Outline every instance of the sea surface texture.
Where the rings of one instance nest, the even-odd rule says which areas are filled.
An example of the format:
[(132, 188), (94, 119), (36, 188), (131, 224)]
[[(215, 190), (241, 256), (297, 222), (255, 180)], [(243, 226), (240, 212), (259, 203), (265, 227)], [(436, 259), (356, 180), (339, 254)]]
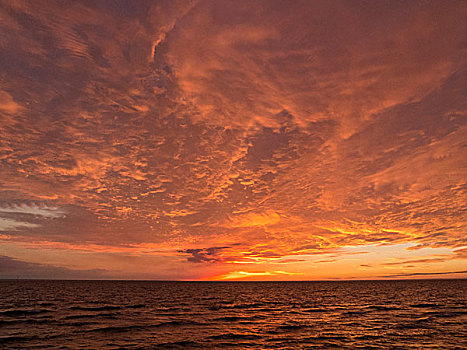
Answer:
[(382, 281), (348, 282), (254, 282), (239, 283), (191, 282), (71, 281), (0, 281), (0, 349), (105, 349), (212, 348), (303, 349), (467, 349), (466, 304), (467, 280)]

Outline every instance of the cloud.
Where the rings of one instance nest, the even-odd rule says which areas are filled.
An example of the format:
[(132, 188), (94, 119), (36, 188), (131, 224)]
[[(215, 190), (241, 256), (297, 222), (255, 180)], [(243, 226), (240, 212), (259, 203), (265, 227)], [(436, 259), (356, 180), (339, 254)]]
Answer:
[[(343, 247), (363, 245), (391, 245), (412, 243), (413, 249), (442, 247), (455, 250), (465, 246), (466, 223), (463, 219), (465, 196), (466, 73), (463, 49), (465, 1), (398, 3), (394, 4), (322, 1), (266, 1), (244, 2), (222, 0), (216, 3), (207, 1), (72, 2), (20, 1), (0, 3), (0, 123), (0, 231), (5, 242), (41, 247), (60, 246), (64, 249), (121, 250), (145, 246), (149, 252), (167, 248), (183, 270), (187, 261), (210, 263), (189, 265), (194, 269), (232, 269), (234, 264), (266, 264), (337, 251), (335, 259), (342, 259)], [(309, 262), (296, 261), (297, 268)]]
[(423, 272), (409, 273), (405, 273), (389, 275), (379, 276), (382, 277), (404, 277), (423, 276), (433, 276), (452, 275), (463, 274), (467, 274), (467, 270), (463, 271), (458, 271), (438, 272)]
[(285, 259), (273, 262), (276, 263), (285, 264), (301, 262), (305, 262), (307, 260), (301, 259), (297, 259), (292, 258), (288, 259)]
[(433, 254), (421, 257), (414, 258), (408, 259), (395, 258), (387, 259), (391, 261), (386, 261), (382, 263), (382, 265), (389, 266), (407, 265), (411, 264), (412, 266), (420, 264), (435, 263), (441, 263), (452, 260), (463, 260), (467, 259), (467, 248), (462, 248), (453, 250), (451, 254)]
[(16, 205), (1, 207), (0, 205), (0, 215), (7, 213), (20, 214), (26, 214), (36, 216), (40, 216), (48, 218), (56, 218), (65, 216), (65, 211), (54, 206), (50, 207), (45, 204), (38, 204), (34, 203), (30, 205), (24, 204)]
[(19, 221), (14, 219), (4, 218), (0, 217), (0, 230), (11, 231), (17, 230), (19, 229), (38, 227), (38, 225), (33, 223)]
[(190, 249), (180, 250), (179, 253), (189, 254), (192, 255), (187, 258), (187, 261), (192, 262), (198, 263), (205, 262), (216, 262), (220, 260), (219, 253), (223, 250), (230, 248), (231, 247), (209, 247), (211, 248), (197, 249)]
[(16, 103), (12, 97), (8, 92), (4, 91), (0, 91), (0, 110), (9, 114), (13, 114), (14, 115), (19, 112), (23, 110), (23, 107), (17, 103)]
[[(360, 119), (382, 110), (420, 97), (445, 79), (454, 68), (456, 51), (461, 41), (455, 36), (461, 33), (460, 16), (455, 14), (455, 6), (449, 8), (438, 2), (423, 8), (417, 3), (402, 7), (396, 6), (382, 11), (377, 3), (367, 6), (320, 1), (311, 5), (305, 1), (294, 2), (293, 6), (283, 2), (271, 3), (264, 1), (239, 5), (236, 1), (224, 1), (221, 6), (202, 1), (168, 36), (164, 46), (169, 62), (177, 74), (181, 88), (202, 112), (194, 117), (213, 123), (252, 127), (256, 126), (279, 127), (276, 115), (285, 110), (303, 126), (312, 121), (340, 117), (345, 128), (342, 132), (349, 135)], [(428, 55), (425, 50), (429, 47), (438, 49), (444, 55)], [(435, 16), (440, 19), (437, 23), (431, 19)]]
[(102, 269), (82, 270), (75, 270), (63, 267), (29, 262), (19, 260), (6, 256), (0, 255), (0, 279), (14, 279), (18, 278), (25, 279), (97, 279), (108, 278), (108, 271)]
[(280, 215), (275, 212), (270, 211), (263, 213), (250, 213), (246, 214), (238, 215), (233, 218), (228, 225), (230, 227), (237, 228), (248, 227), (263, 226), (267, 226), (277, 224), (280, 220)]
[(51, 207), (43, 203), (34, 203), (30, 204), (22, 203), (18, 204), (14, 202), (12, 205), (0, 206), (0, 230), (7, 231), (16, 231), (29, 228), (31, 229), (40, 227), (40, 222), (48, 219), (61, 218), (65, 217), (66, 213), (65, 211), (57, 207)]

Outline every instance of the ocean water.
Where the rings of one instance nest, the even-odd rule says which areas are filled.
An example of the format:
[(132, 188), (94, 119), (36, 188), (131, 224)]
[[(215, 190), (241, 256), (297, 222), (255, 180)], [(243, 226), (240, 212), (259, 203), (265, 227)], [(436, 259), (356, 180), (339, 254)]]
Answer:
[(4, 281), (0, 282), (0, 349), (134, 349), (195, 348), (214, 349), (219, 348), (296, 349), (467, 349), (467, 280), (374, 281), (336, 282), (173, 282), (96, 281)]

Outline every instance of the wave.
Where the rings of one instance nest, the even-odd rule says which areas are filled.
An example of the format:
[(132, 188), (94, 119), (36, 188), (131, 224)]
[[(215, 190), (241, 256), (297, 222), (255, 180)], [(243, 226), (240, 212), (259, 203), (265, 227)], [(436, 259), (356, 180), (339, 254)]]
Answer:
[[(265, 303), (251, 303), (247, 304), (240, 304), (234, 305), (218, 304), (209, 306), (208, 309), (214, 311), (222, 309), (255, 309), (255, 311), (259, 311), (258, 310), (257, 308), (266, 306), (263, 304)], [(272, 310), (268, 308), (267, 310)]]
[(175, 341), (177, 342), (173, 342), (161, 343), (156, 345), (157, 347), (170, 348), (203, 348), (206, 346), (198, 342), (192, 341)]
[(16, 309), (12, 310), (0, 311), (0, 316), (12, 317), (25, 316), (35, 315), (45, 313), (51, 312), (50, 310), (46, 309), (35, 310), (20, 309)]
[(351, 315), (349, 316), (356, 315), (363, 315), (369, 312), (370, 311), (358, 310), (351, 310), (353, 311), (348, 311), (341, 314), (344, 315)]
[(47, 319), (12, 319), (10, 320), (0, 320), (0, 326), (4, 325), (6, 326), (10, 325), (25, 324), (51, 324), (55, 322), (57, 322)]
[(307, 338), (308, 341), (321, 340), (348, 340), (349, 338), (345, 336), (330, 334), (322, 334), (320, 335), (314, 336)]
[(371, 305), (366, 307), (367, 309), (379, 311), (387, 311), (402, 310), (400, 309), (402, 308), (393, 306), (375, 305)]
[(306, 326), (297, 324), (285, 324), (277, 327), (278, 330), (285, 331), (298, 331), (307, 328)]
[(32, 336), (15, 336), (17, 335), (13, 336), (0, 337), (0, 344), (4, 344), (10, 342), (21, 342), (30, 341), (36, 339), (36, 337)]
[(154, 327), (176, 326), (195, 325), (205, 325), (205, 323), (202, 323), (194, 321), (188, 321), (182, 320), (184, 321), (175, 320), (170, 321), (162, 322), (153, 326)]
[(210, 336), (208, 339), (217, 340), (227, 340), (225, 339), (234, 340), (258, 340), (263, 338), (264, 337), (258, 335), (252, 334), (241, 334), (229, 333), (225, 333), (223, 334)]
[(439, 307), (443, 306), (438, 304), (432, 303), (420, 303), (416, 304), (411, 304), (410, 307), (417, 308), (429, 308), (435, 307)]
[(62, 319), (67, 320), (79, 319), (88, 318), (94, 318), (98, 315), (92, 314), (84, 314), (80, 315), (72, 315), (66, 316)]
[[(270, 343), (273, 342), (280, 344), (287, 344), (301, 342), (301, 339), (299, 339), (288, 337), (273, 337), (275, 338), (271, 338), (265, 339), (265, 341)], [(278, 334), (277, 332), (275, 333), (270, 333), (273, 334)]]
[(97, 322), (82, 321), (80, 322), (76, 322), (64, 323), (63, 325), (75, 327), (80, 327), (84, 326), (95, 325), (99, 323)]
[(380, 339), (381, 337), (382, 336), (372, 335), (360, 335), (362, 336), (357, 336), (353, 339), (360, 340), (369, 340)]
[(43, 306), (54, 306), (55, 304), (56, 303), (48, 302), (39, 302), (38, 305)]
[(119, 306), (110, 306), (92, 307), (77, 306), (73, 306), (68, 309), (73, 310), (92, 311), (105, 311), (116, 310), (120, 310), (123, 308)]
[(228, 316), (223, 316), (212, 319), (215, 321), (228, 322), (244, 322), (248, 321), (248, 323), (252, 323), (250, 322), (256, 320), (261, 320), (267, 318), (266, 316), (260, 315), (242, 316), (226, 315)]
[(129, 325), (127, 326), (109, 326), (92, 329), (87, 331), (88, 332), (98, 332), (111, 333), (115, 333), (126, 332), (139, 329), (146, 329), (149, 327), (146, 325)]
[(216, 321), (233, 322), (244, 320), (250, 319), (248, 317), (236, 316), (224, 316), (226, 317), (221, 317), (213, 319)]
[(330, 310), (322, 308), (309, 308), (307, 309), (303, 309), (303, 312), (314, 312), (318, 313), (325, 312), (331, 311)]

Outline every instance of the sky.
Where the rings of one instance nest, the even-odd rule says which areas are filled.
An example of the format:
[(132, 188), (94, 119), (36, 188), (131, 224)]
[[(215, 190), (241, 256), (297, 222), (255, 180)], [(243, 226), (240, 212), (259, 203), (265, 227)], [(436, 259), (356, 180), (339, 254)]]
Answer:
[(232, 1), (28, 0), (0, 0), (0, 278), (207, 280), (315, 280), (467, 277), (467, 105), (466, 36), (467, 1), (316, 1), (304, 0)]

